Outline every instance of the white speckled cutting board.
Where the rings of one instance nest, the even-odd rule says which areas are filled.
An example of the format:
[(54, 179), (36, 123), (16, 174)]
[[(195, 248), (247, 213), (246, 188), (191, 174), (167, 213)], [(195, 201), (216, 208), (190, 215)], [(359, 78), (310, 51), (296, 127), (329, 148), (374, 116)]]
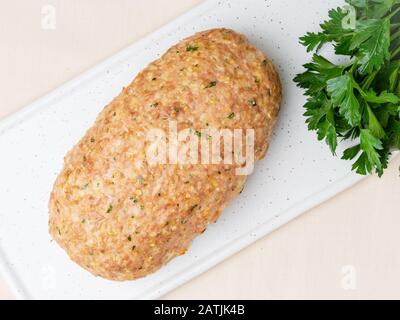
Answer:
[[(298, 37), (310, 30), (317, 30), (319, 22), (327, 17), (327, 10), (343, 3), (339, 0), (244, 0), (220, 1), (210, 0), (175, 21), (29, 106), (17, 114), (0, 123), (0, 200), (0, 266), (18, 297), (40, 299), (100, 298), (123, 299), (156, 298), (187, 281), (307, 210), (355, 183), (361, 178), (350, 172), (350, 164), (332, 157), (326, 144), (317, 142), (314, 133), (308, 132), (302, 116), (304, 97), (291, 80), (309, 57), (298, 43)], [(51, 239), (47, 231), (48, 215), (47, 203), (53, 183), (62, 166), (64, 156), (92, 124), (102, 108), (126, 86), (140, 70), (174, 44), (192, 33), (215, 27), (228, 27), (243, 33), (257, 46), (265, 51), (279, 68), (284, 87), (284, 104), (267, 158), (258, 164), (243, 193), (224, 213), (218, 223), (211, 226), (206, 233), (196, 239), (187, 254), (174, 260), (156, 274), (134, 282), (116, 283), (94, 277), (70, 261), (67, 256)]]

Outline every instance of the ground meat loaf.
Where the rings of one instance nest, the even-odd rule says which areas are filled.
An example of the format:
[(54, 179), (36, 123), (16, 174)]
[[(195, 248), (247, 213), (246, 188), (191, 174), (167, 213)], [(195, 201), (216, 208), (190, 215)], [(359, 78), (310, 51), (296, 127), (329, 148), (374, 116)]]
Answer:
[(205, 231), (208, 225), (216, 221), (228, 203), (242, 191), (247, 177), (235, 174), (236, 165), (216, 164), (166, 164), (150, 165), (146, 160), (146, 134), (152, 127), (168, 131), (168, 124), (172, 119), (178, 123), (178, 130), (191, 128), (194, 134), (207, 127), (222, 129), (255, 129), (255, 161), (263, 158), (267, 150), (271, 133), (278, 114), (281, 98), (281, 85), (275, 68), (262, 52), (250, 45), (245, 37), (229, 29), (215, 29), (199, 33), (184, 40), (170, 49), (159, 59), (140, 72), (130, 85), (101, 112), (94, 125), (66, 157), (64, 167), (54, 185), (49, 204), (49, 227), (52, 237), (67, 252), (71, 259), (95, 275), (118, 281), (133, 280), (153, 273), (175, 257), (184, 254), (194, 238)]

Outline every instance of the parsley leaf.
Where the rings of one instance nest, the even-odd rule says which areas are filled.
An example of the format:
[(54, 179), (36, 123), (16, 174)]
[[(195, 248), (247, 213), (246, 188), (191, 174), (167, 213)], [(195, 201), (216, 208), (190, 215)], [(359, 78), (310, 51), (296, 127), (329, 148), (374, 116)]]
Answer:
[(337, 135), (335, 127), (335, 123), (333, 121), (333, 117), (326, 117), (326, 119), (320, 123), (318, 130), (318, 139), (321, 140), (325, 139), (330, 148), (332, 153), (335, 154), (337, 145)]
[(385, 91), (381, 92), (378, 96), (373, 89), (370, 89), (369, 91), (362, 95), (367, 102), (378, 104), (383, 104), (387, 103), (396, 104), (400, 102), (400, 98), (396, 95), (392, 93)]
[(360, 145), (359, 144), (355, 146), (347, 149), (344, 152), (342, 158), (344, 160), (353, 160), (359, 153), (361, 149)]
[(389, 50), (390, 44), (390, 20), (386, 18), (382, 20), (368, 20), (360, 22), (355, 35), (352, 40), (350, 50), (358, 48), (358, 51), (356, 55), (358, 59), (359, 71), (363, 74), (370, 73), (374, 70), (380, 68), (386, 60), (390, 59), (390, 54)]
[(376, 117), (374, 113), (370, 107), (368, 106), (367, 105), (368, 119), (368, 126), (369, 130), (373, 133), (374, 136), (380, 139), (384, 138), (386, 135), (386, 134), (382, 126)]
[(345, 74), (345, 75), (329, 80), (327, 84), (327, 90), (333, 102), (340, 107), (340, 112), (348, 121), (351, 126), (356, 126), (360, 124), (361, 120), (360, 104), (354, 93), (354, 87), (352, 78), (349, 74)]
[(383, 149), (382, 142), (374, 136), (370, 130), (368, 129), (362, 129), (361, 132), (360, 137), (360, 141), (361, 149), (364, 150), (370, 162), (376, 166), (377, 168), (381, 168), (382, 165), (377, 150), (381, 150)]
[(335, 78), (341, 75), (343, 71), (343, 68), (335, 65), (323, 57), (315, 54), (312, 59), (312, 62), (304, 65), (307, 71), (301, 74), (297, 75), (294, 81), (296, 81), (301, 88), (306, 89), (306, 94), (311, 96), (320, 92), (325, 88), (328, 80)]
[(304, 36), (300, 38), (300, 43), (307, 47), (307, 51), (310, 52), (316, 49), (318, 50), (325, 44), (332, 41), (340, 42), (340, 38), (341, 38), (344, 31), (342, 21), (346, 17), (347, 13), (340, 8), (329, 10), (329, 16), (330, 20), (325, 21), (321, 26), (323, 32), (317, 33), (313, 33), (309, 32)]

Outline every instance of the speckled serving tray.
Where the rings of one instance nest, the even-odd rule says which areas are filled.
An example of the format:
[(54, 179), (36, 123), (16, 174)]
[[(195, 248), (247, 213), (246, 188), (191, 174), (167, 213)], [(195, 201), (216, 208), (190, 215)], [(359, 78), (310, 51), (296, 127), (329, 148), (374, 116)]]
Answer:
[[(222, 1), (210, 0), (205, 3), (63, 86), (0, 123), (0, 200), (0, 266), (16, 295), (21, 298), (45, 299), (95, 298), (128, 299), (157, 298), (208, 269), (311, 208), (357, 182), (361, 178), (350, 172), (350, 164), (332, 157), (326, 144), (317, 142), (315, 135), (307, 130), (302, 113), (305, 99), (292, 81), (294, 76), (309, 57), (298, 43), (298, 37), (310, 30), (317, 30), (319, 22), (327, 17), (327, 10), (343, 3), (338, 0), (244, 0)], [(228, 27), (243, 33), (257, 46), (265, 51), (279, 68), (284, 88), (284, 103), (267, 158), (258, 164), (243, 193), (223, 214), (219, 221), (194, 241), (187, 254), (174, 260), (159, 272), (138, 281), (118, 283), (96, 278), (73, 263), (48, 235), (48, 198), (54, 181), (62, 166), (64, 156), (93, 123), (97, 115), (135, 76), (145, 66), (183, 38), (196, 32), (215, 27)]]

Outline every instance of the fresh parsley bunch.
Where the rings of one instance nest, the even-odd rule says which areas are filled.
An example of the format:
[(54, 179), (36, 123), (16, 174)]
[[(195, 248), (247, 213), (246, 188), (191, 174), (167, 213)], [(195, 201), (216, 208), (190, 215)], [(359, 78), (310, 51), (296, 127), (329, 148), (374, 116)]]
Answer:
[[(354, 147), (345, 150), (342, 158), (346, 160), (354, 160), (353, 169), (360, 174), (365, 175), (376, 171), (381, 177), (388, 164), (388, 159), (391, 151), (400, 150), (400, 0), (345, 0), (351, 7), (332, 9), (329, 13), (329, 20), (321, 24), (322, 31), (318, 33), (308, 33), (300, 39), (309, 52), (315, 51), (312, 61), (304, 65), (306, 71), (294, 79), (298, 86), (304, 89), (308, 97), (305, 114), (309, 130), (317, 131), (318, 139), (326, 141), (335, 156), (339, 139), (350, 139), (356, 141)], [(336, 65), (317, 53), (327, 43), (333, 44), (336, 54), (349, 57), (350, 62)], [(355, 23), (351, 26), (352, 17)]]

